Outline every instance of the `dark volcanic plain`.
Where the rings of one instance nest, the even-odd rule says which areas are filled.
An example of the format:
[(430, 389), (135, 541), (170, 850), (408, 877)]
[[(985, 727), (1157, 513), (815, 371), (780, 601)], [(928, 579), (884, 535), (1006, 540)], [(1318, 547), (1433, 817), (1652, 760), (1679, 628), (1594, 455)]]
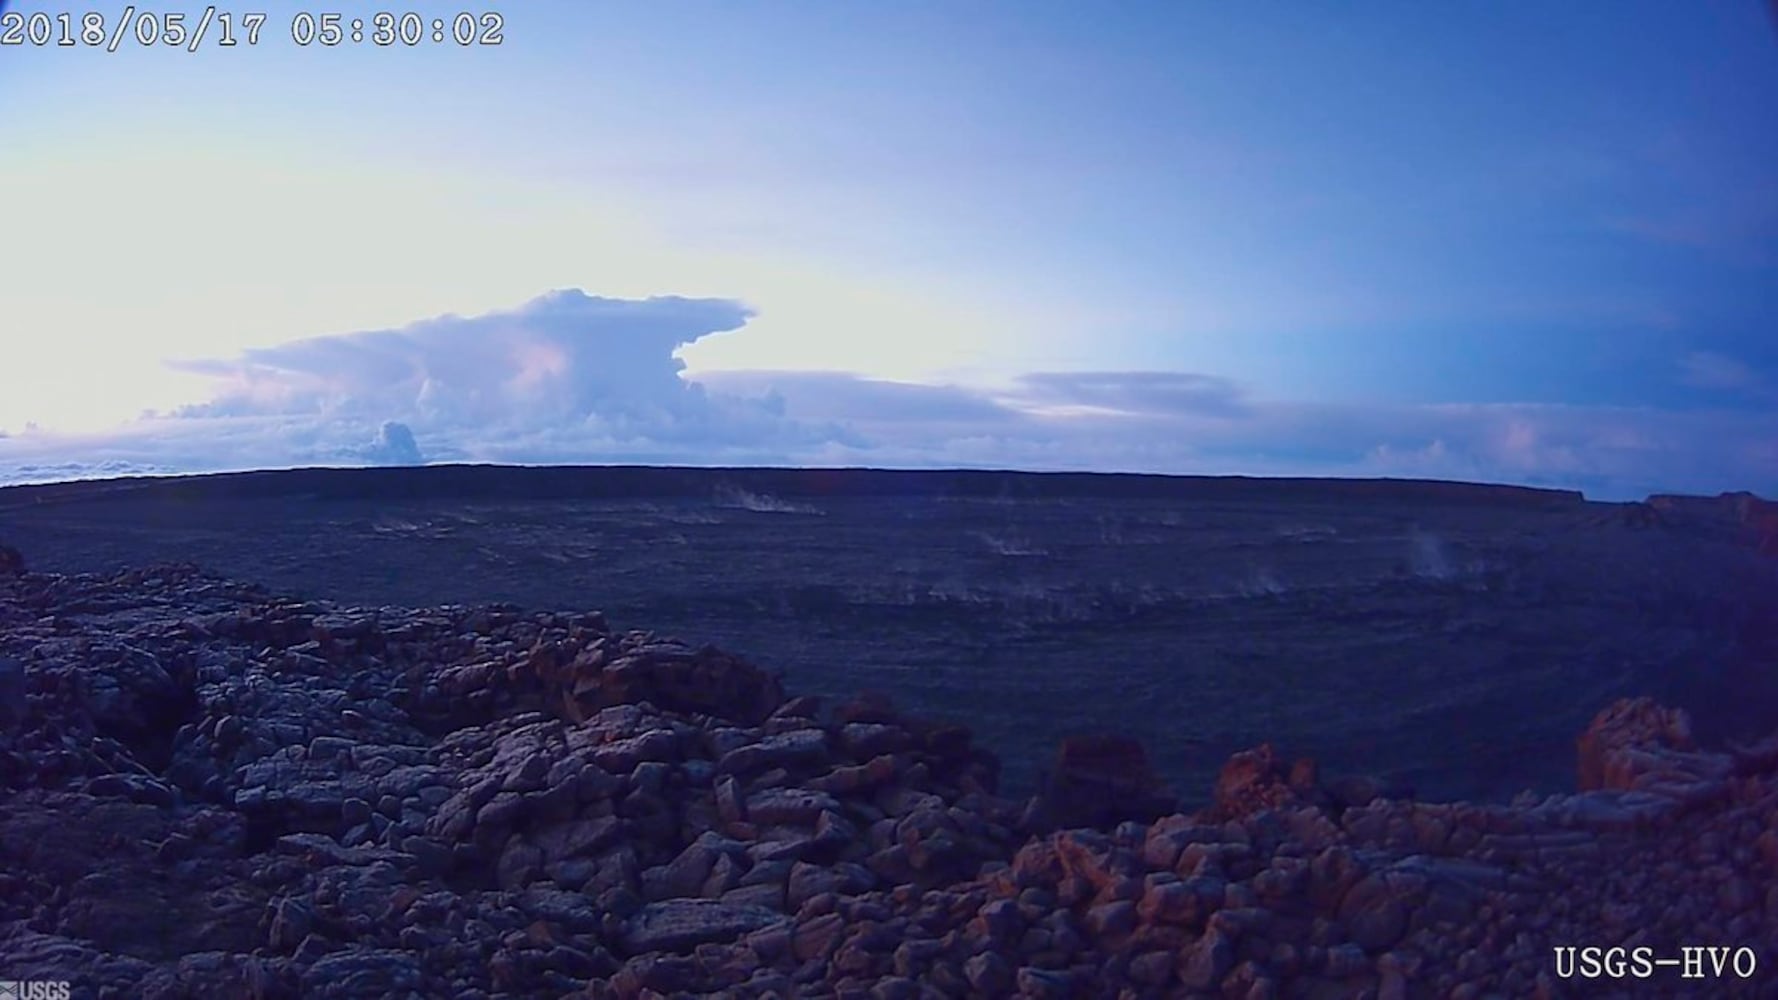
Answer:
[(1644, 695), (1690, 711), (1705, 745), (1769, 733), (1778, 723), (1778, 561), (1760, 556), (1721, 512), (1586, 502), (1578, 493), (1428, 482), (1213, 479), (958, 472), (444, 467), (396, 470), (319, 470), (0, 489), (0, 534), (40, 572), (104, 572), (177, 560), (295, 596), (369, 607), (510, 602), (529, 610), (602, 610), (615, 625), (719, 645), (783, 676), (787, 689), (839, 698), (880, 689), (912, 715), (962, 723), (1003, 760), (1003, 790), (1028, 793), (1066, 735), (1107, 731), (1136, 737), (1185, 803), (1202, 803), (1228, 755), (1267, 741), (1318, 760), (1329, 773), (1370, 773), (1426, 799), (1492, 801), (1573, 787), (1575, 735), (1613, 698)]

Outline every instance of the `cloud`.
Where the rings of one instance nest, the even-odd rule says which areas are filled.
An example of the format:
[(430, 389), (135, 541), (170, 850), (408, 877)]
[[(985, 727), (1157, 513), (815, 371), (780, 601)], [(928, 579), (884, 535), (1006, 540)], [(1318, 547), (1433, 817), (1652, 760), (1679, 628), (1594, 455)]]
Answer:
[(1778, 421), (1773, 414), (1545, 404), (1419, 404), (1328, 403), (1256, 399), (1225, 378), (1201, 374), (1104, 372), (1047, 373), (1019, 378), (1011, 389), (978, 389), (863, 380), (840, 373), (748, 373), (710, 375), (706, 384), (724, 391), (770, 392), (786, 418), (830, 421), (856, 432), (848, 442), (829, 441), (819, 458), (838, 464), (921, 466), (943, 465), (1211, 474), (1374, 476), (1445, 478), (1580, 488), (1602, 498), (1631, 498), (1662, 490), (1773, 489), (1778, 486)]
[(380, 427), (376, 438), (366, 452), (366, 460), (372, 464), (396, 466), (416, 466), (426, 464), (412, 431), (406, 425), (395, 421), (385, 421)]
[(1711, 351), (1693, 351), (1681, 359), (1681, 381), (1691, 387), (1709, 390), (1750, 391), (1762, 388), (1765, 381), (1757, 370), (1741, 360)]
[(1228, 379), (1209, 375), (1173, 372), (1062, 372), (1026, 374), (1019, 381), (1025, 405), (1062, 408), (1086, 408), (1109, 412), (1146, 415), (1196, 415), (1234, 417), (1248, 412), (1238, 386)]
[[(711, 371), (689, 376), (679, 354), (689, 344), (744, 328), (752, 313), (730, 300), (671, 298), (620, 301), (560, 290), (512, 310), (471, 317), (446, 316), (395, 329), (310, 338), (229, 358), (186, 360), (178, 368), (211, 380), (212, 398), (101, 434), (78, 436), (31, 429), (0, 440), (0, 482), (312, 465), (416, 464), (434, 462), (870, 465), (886, 467), (981, 467), (1216, 474), (1428, 477), (1560, 486), (1612, 499), (1656, 491), (1778, 490), (1778, 416), (1768, 407), (1680, 411), (1606, 406), (1339, 403), (1263, 398), (1222, 375), (1187, 372), (1080, 371), (1027, 373), (996, 385), (927, 384), (827, 371)], [(1759, 385), (1751, 367), (1699, 351), (1682, 368), (1693, 383), (1719, 388)]]
[(96, 434), (26, 433), (0, 443), (0, 482), (132, 471), (196, 471), (296, 465), (416, 464), (425, 461), (559, 462), (682, 461), (701, 454), (717, 460), (750, 461), (776, 455), (761, 444), (798, 445), (798, 434), (761, 399), (712, 399), (701, 386), (682, 378), (681, 347), (744, 326), (753, 314), (746, 306), (729, 300), (664, 297), (635, 300), (601, 298), (568, 289), (547, 294), (518, 308), (471, 317), (443, 316), (402, 327), (303, 339), (230, 357), (180, 360), (171, 367), (209, 381), (209, 398)]
[(447, 425), (540, 419), (573, 420), (595, 415), (607, 421), (695, 417), (703, 411), (698, 388), (678, 378), (684, 367), (675, 352), (705, 336), (741, 328), (752, 315), (744, 305), (726, 300), (667, 297), (636, 301), (594, 297), (577, 290), (551, 292), (518, 309), (469, 318), (445, 316), (398, 329), (319, 337), (247, 352), (234, 359), (177, 362), (173, 367), (223, 381), (222, 391), (214, 401), (180, 411), (183, 416), (327, 413), (340, 416), (412, 419)]
[[(773, 410), (805, 420), (828, 421), (863, 420), (872, 423), (998, 422), (1014, 417), (1014, 412), (975, 389), (953, 385), (941, 385), (868, 378), (841, 372), (753, 371), (721, 371), (698, 374), (698, 383), (726, 395), (770, 398)], [(786, 401), (795, 399), (793, 409)]]
[(1748, 185), (1725, 184), (1701, 197), (1665, 212), (1654, 211), (1638, 216), (1613, 218), (1606, 222), (1607, 229), (1653, 244), (1702, 253), (1743, 269), (1769, 270), (1778, 265), (1778, 187), (1768, 182)]

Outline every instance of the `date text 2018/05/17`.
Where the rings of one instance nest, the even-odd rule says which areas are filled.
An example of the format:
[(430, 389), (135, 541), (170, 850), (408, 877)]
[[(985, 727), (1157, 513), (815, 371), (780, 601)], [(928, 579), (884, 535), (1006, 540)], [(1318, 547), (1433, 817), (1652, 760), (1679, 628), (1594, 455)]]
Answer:
[(132, 4), (115, 13), (0, 11), (0, 46), (27, 46), (39, 48), (100, 48), (113, 53), (124, 47), (182, 49), (194, 53), (207, 44), (222, 48), (259, 47), (263, 41), (286, 40), (300, 47), (332, 47), (369, 44), (378, 47), (416, 47), (424, 45), (497, 46), (505, 42), (506, 17), (498, 12), (461, 11), (449, 17), (427, 17), (415, 12), (377, 12), (366, 15), (302, 11), (291, 16), (287, 31), (279, 32), (266, 12), (226, 10), (210, 4), (200, 12), (146, 10)]

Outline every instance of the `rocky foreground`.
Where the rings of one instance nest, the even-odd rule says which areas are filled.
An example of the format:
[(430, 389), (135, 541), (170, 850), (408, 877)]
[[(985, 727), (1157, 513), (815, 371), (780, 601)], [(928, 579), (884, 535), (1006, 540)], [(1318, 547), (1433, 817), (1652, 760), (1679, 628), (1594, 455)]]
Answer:
[[(0, 547), (0, 981), (69, 980), (77, 997), (724, 996), (751, 997), (1201, 997), (1778, 996), (1778, 740), (1724, 754), (1697, 750), (1684, 715), (1643, 700), (1609, 706), (1579, 742), (1579, 793), (1498, 806), (1414, 803), (1362, 778), (1328, 778), (1263, 746), (1228, 761), (1208, 809), (1180, 815), (1135, 746), (1116, 737), (1067, 743), (1043, 792), (1025, 803), (996, 795), (997, 762), (960, 727), (904, 718), (880, 697), (832, 707), (785, 695), (775, 677), (718, 650), (610, 628), (599, 614), (525, 613), (509, 606), (357, 609), (289, 600), (176, 565), (101, 577), (34, 574)], [(1664, 959), (1691, 945), (1746, 949), (1700, 979), (1663, 966), (1642, 978), (1587, 978), (1588, 962), (1558, 962), (1557, 947), (1639, 948)]]

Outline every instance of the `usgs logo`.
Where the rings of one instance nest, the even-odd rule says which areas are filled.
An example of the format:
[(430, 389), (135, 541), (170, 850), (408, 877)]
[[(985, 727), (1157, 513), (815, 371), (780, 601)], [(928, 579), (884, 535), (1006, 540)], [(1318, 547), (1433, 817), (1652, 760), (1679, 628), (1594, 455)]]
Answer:
[(1554, 948), (1556, 972), (1558, 978), (1651, 978), (1658, 969), (1680, 968), (1682, 978), (1721, 978), (1725, 976), (1747, 979), (1754, 975), (1758, 961), (1756, 952), (1749, 947), (1703, 946), (1681, 947), (1679, 957), (1657, 957), (1652, 948), (1590, 947), (1559, 946)]
[(71, 993), (71, 984), (67, 981), (0, 981), (0, 1000), (69, 1000)]

